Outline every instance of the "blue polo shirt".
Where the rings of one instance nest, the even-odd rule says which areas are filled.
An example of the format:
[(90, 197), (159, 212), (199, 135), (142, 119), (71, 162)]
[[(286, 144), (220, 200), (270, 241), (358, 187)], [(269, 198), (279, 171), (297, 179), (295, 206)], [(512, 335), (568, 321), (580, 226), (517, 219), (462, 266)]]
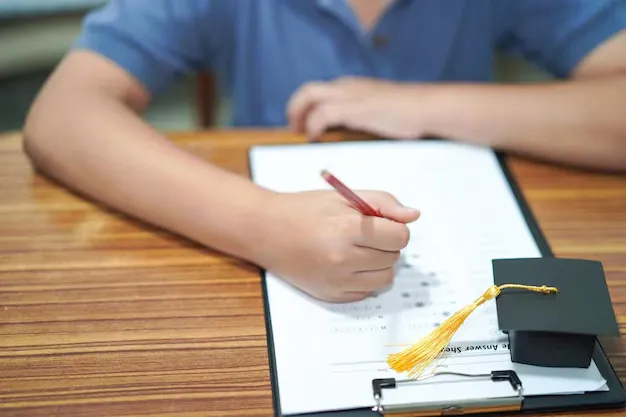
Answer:
[(346, 0), (110, 0), (106, 5), (87, 16), (76, 47), (89, 49), (105, 56), (133, 75), (153, 94), (159, 94), (181, 75), (208, 70), (217, 77), (221, 91), (233, 99), (234, 126), (280, 126), (286, 124), (285, 105), (296, 89), (308, 81), (328, 80), (347, 75), (375, 77), (399, 81), (432, 82), (462, 81), (487, 82), (491, 80), (495, 52), (521, 54), (558, 77), (566, 77), (579, 61), (599, 44), (626, 27), (626, 0), (396, 0), (372, 31), (364, 33)]

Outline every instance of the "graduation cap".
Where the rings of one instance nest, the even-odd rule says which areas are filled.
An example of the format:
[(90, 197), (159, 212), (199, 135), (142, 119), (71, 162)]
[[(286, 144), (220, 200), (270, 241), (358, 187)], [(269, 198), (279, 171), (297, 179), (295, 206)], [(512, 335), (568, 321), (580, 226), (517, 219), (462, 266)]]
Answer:
[(619, 335), (619, 330), (606, 283), (601, 263), (596, 261), (544, 257), (545, 258), (498, 259), (492, 261), (494, 284), (472, 303), (460, 309), (434, 330), (409, 347), (388, 356), (387, 362), (394, 371), (407, 373), (409, 377), (418, 378), (435, 362), (442, 357), (449, 342), (471, 313), (488, 301), (495, 299), (500, 330), (508, 334), (511, 360), (517, 363), (548, 367), (586, 368), (590, 365), (597, 336)]
[(547, 367), (589, 368), (598, 336), (619, 336), (619, 329), (613, 309), (601, 262), (588, 260), (545, 257), (526, 259), (500, 259), (492, 261), (494, 284), (549, 285), (558, 288), (558, 293), (544, 294), (540, 296), (527, 291), (511, 289), (503, 292), (496, 298), (497, 313), (500, 330), (508, 334), (512, 362)]

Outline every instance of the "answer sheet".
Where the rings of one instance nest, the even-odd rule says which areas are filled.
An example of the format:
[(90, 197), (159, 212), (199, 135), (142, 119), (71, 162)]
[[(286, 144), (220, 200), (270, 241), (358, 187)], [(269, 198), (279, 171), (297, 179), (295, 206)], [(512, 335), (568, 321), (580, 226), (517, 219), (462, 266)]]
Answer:
[[(250, 149), (250, 162), (253, 179), (257, 184), (276, 191), (289, 192), (331, 188), (320, 176), (321, 169), (327, 169), (351, 188), (389, 191), (405, 205), (417, 208), (422, 212), (419, 220), (410, 225), (411, 239), (399, 265), (394, 285), (382, 294), (356, 303), (338, 304), (320, 302), (295, 289), (269, 271), (266, 280), (281, 410), (284, 415), (374, 406), (371, 379), (382, 377), (406, 378), (390, 370), (386, 362), (387, 355), (398, 351), (420, 339), (460, 308), (472, 302), (493, 284), (491, 260), (497, 258), (537, 257), (541, 255), (493, 150), (454, 142), (436, 141), (406, 142), (374, 141), (266, 146)], [(506, 336), (499, 331), (495, 301), (490, 301), (478, 308), (457, 332), (438, 370), (472, 373), (488, 373), (494, 370), (514, 369), (522, 380), (525, 395), (567, 394), (605, 389), (605, 382), (594, 363), (589, 369), (548, 369), (515, 364), (510, 361)], [(510, 385), (456, 378), (454, 383), (443, 383), (445, 377), (385, 392), (384, 404), (415, 402), (417, 397), (440, 402), (512, 395)]]

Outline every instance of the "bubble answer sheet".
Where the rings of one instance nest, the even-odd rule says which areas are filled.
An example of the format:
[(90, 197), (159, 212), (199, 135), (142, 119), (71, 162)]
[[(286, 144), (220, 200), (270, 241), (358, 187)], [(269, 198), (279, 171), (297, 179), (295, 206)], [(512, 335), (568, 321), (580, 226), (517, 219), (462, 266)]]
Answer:
[[(398, 266), (394, 284), (386, 292), (359, 302), (336, 304), (318, 301), (297, 290), (267, 270), (265, 276), (269, 320), (281, 413), (286, 415), (371, 407), (375, 404), (372, 394), (372, 379), (403, 376), (391, 371), (386, 362), (387, 354), (398, 352), (434, 329), (449, 316), (481, 295), (493, 282), (491, 260), (498, 258), (526, 258), (542, 256), (497, 158), (491, 149), (445, 141), (370, 141), (356, 142), (258, 146), (250, 149), (250, 166), (253, 182), (281, 193), (331, 188), (319, 174), (326, 168), (353, 190), (378, 190), (390, 192), (403, 204), (421, 210), (421, 217), (410, 225), (411, 239)], [(575, 394), (608, 389), (594, 361), (589, 369), (552, 369), (516, 364), (510, 360), (507, 336), (499, 331), (495, 301), (491, 300), (479, 307), (458, 330), (437, 369), (465, 373), (488, 373), (495, 370), (514, 369), (522, 381), (525, 395)], [(452, 376), (385, 394), (387, 403), (415, 402), (415, 398), (426, 398), (430, 401), (454, 401), (512, 395), (509, 384), (470, 380)]]

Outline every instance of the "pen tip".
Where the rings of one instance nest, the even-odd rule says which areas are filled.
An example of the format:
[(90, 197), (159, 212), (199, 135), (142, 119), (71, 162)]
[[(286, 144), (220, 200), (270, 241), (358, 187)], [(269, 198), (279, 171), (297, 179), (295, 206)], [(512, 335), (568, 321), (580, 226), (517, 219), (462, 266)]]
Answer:
[(331, 175), (330, 174), (326, 169), (322, 169), (324, 170), (321, 170), (321, 175), (324, 179), (328, 179)]

